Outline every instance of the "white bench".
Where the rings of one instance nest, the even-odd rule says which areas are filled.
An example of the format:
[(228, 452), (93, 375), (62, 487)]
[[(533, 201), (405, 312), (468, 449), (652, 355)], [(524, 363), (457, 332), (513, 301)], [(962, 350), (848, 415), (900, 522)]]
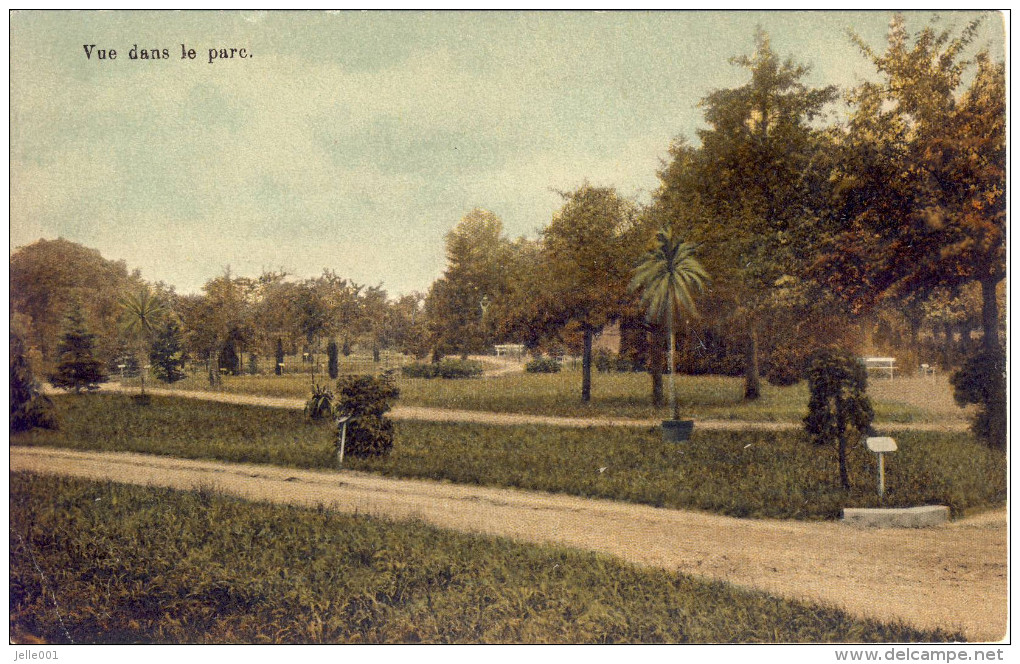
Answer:
[(524, 344), (497, 344), (495, 347), (496, 355), (499, 356), (506, 355), (519, 356), (524, 353)]
[(858, 359), (864, 364), (866, 369), (869, 373), (874, 371), (891, 379), (894, 377), (894, 373), (896, 369), (895, 364), (895, 358), (891, 357), (863, 357)]

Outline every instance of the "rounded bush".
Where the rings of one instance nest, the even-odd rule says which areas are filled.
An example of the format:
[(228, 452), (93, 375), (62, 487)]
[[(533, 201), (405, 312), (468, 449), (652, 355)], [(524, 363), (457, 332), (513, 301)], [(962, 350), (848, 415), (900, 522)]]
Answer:
[(404, 377), (409, 378), (422, 378), (429, 379), (438, 377), (448, 379), (469, 378), (481, 375), (483, 371), (482, 365), (477, 361), (448, 358), (436, 363), (425, 363), (417, 362), (404, 365), (401, 370)]
[(804, 361), (800, 355), (788, 349), (778, 349), (770, 356), (765, 376), (766, 380), (773, 385), (782, 387), (794, 385), (804, 378)]
[[(344, 375), (336, 382), (336, 411), (341, 414), (350, 416), (350, 420), (346, 423), (345, 454), (361, 458), (386, 455), (391, 449), (393, 444), (393, 424), (385, 415), (391, 408), (393, 403), (399, 396), (399, 390), (388, 373), (380, 376), (364, 375)], [(340, 436), (339, 430), (336, 438), (338, 444)]]
[(549, 357), (539, 357), (528, 362), (525, 366), (525, 370), (530, 373), (556, 373), (561, 370), (561, 366), (560, 362), (553, 358)]
[(968, 358), (962, 367), (952, 376), (951, 381), (954, 388), (954, 398), (959, 405), (978, 404), (979, 409), (972, 425), (972, 432), (990, 447), (1005, 450), (1007, 443), (1007, 386), (1005, 376), (1006, 365), (1004, 356), (983, 351)]

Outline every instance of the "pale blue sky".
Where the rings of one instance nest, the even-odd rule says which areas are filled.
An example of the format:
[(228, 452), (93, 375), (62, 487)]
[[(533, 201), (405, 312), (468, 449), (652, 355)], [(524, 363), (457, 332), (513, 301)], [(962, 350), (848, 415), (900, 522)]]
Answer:
[[(189, 293), (230, 264), (235, 274), (255, 276), (263, 269), (285, 269), (299, 277), (316, 276), (325, 266), (359, 282), (382, 283), (392, 295), (426, 288), (444, 270), (443, 236), (472, 207), (485, 207), (502, 217), (509, 236), (535, 235), (562, 202), (557, 193), (589, 181), (646, 200), (672, 137), (694, 137), (702, 117), (696, 103), (711, 90), (744, 84), (747, 75), (727, 59), (751, 52), (756, 26), (766, 29), (777, 52), (813, 66), (809, 84), (849, 86), (874, 72), (845, 35), (852, 28), (881, 50), (891, 14), (884, 12), (577, 12), (566, 13), (326, 12), (259, 13), (225, 12), (79, 12), (17, 13), (11, 17), (11, 250), (43, 238), (66, 237), (141, 269), (145, 279), (166, 281)], [(976, 43), (1003, 57), (1003, 19), (991, 13)], [(209, 47), (246, 48), (253, 57), (208, 64)], [(169, 49), (170, 60), (132, 61), (127, 57), (133, 47)], [(85, 59), (84, 43), (118, 50), (117, 60)], [(961, 27), (977, 13), (941, 13), (945, 24)], [(924, 24), (930, 14), (907, 14), (912, 32)], [(196, 50), (195, 61), (180, 60), (181, 42)]]

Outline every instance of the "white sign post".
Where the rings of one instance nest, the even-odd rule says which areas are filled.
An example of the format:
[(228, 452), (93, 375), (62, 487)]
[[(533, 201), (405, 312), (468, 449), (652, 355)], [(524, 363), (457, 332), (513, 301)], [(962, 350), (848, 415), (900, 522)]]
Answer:
[(338, 461), (338, 466), (342, 467), (344, 454), (346, 430), (348, 421), (352, 418), (351, 414), (344, 416), (339, 416), (336, 418), (336, 422), (340, 431), (340, 442), (337, 453)]
[(867, 447), (878, 455), (879, 466), (878, 487), (878, 491), (880, 499), (884, 497), (884, 453), (892, 452), (897, 450), (897, 446), (893, 438), (887, 437), (868, 437), (866, 441)]

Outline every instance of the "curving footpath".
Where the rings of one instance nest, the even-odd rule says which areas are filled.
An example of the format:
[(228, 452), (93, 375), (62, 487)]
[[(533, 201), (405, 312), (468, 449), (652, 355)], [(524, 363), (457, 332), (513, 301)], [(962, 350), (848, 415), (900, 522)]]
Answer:
[[(599, 427), (619, 427), (652, 428), (660, 426), (662, 420), (619, 418), (583, 418), (483, 411), (458, 410), (423, 406), (402, 406), (398, 405), (387, 414), (395, 420), (413, 420), (475, 423), (507, 426), (532, 424), (576, 428)], [(235, 393), (157, 388), (147, 388), (147, 392), (153, 395), (212, 401), (222, 403), (302, 410), (306, 400), (293, 398), (260, 396)], [(802, 429), (802, 424), (795, 422), (697, 419), (696, 425), (699, 430), (753, 430), (776, 431)], [(936, 424), (920, 423), (876, 423), (876, 429), (883, 433), (893, 433), (899, 431), (967, 431), (969, 424), (961, 420), (948, 420)], [(104, 384), (99, 389), (104, 392), (137, 393), (137, 387), (124, 388), (117, 384)], [(51, 388), (43, 390), (48, 393), (59, 392)]]
[(245, 499), (334, 509), (399, 519), (416, 518), (441, 527), (538, 543), (553, 543), (607, 553), (637, 563), (733, 583), (783, 596), (836, 606), (859, 616), (962, 631), (970, 641), (1002, 640), (1007, 630), (1007, 517), (1004, 508), (926, 530), (864, 530), (837, 523), (739, 519), (703, 513), (552, 494), (416, 480), (400, 480), (349, 471), (309, 471), (268, 466), (179, 459), (130, 453), (86, 452), (62, 449), (11, 447), (9, 469), (189, 490), (204, 486)]

